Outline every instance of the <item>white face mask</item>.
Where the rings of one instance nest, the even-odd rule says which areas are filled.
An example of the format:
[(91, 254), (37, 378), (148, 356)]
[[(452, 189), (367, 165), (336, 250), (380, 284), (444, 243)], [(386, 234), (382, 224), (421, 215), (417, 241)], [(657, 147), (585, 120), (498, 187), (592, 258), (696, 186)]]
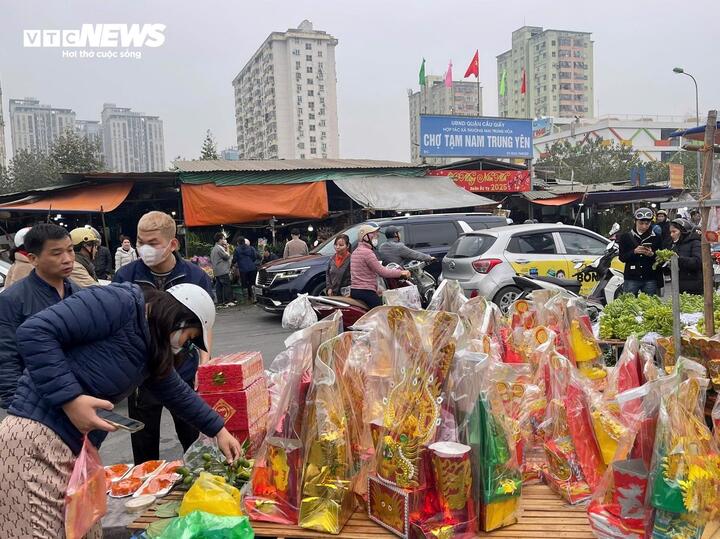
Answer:
[(161, 248), (156, 248), (149, 245), (143, 245), (138, 248), (138, 253), (140, 257), (145, 263), (148, 266), (152, 267), (157, 265), (164, 261), (166, 251), (170, 245)]
[(175, 331), (170, 334), (170, 342), (171, 348), (173, 355), (176, 355), (182, 351), (183, 347), (180, 342), (181, 335), (186, 324), (182, 323), (181, 328)]
[(371, 241), (371, 243), (373, 247), (377, 247), (378, 245), (378, 240), (377, 238), (373, 238)]

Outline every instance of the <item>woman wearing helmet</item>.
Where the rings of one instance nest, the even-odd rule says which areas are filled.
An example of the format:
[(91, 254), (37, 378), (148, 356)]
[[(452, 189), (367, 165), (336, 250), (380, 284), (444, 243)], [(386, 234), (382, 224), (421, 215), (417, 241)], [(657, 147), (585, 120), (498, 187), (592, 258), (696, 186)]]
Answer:
[(621, 235), (618, 240), (619, 250), (619, 260), (625, 263), (623, 291), (636, 295), (641, 292), (650, 295), (658, 295), (662, 274), (656, 269), (652, 269), (655, 261), (655, 252), (661, 248), (661, 239), (652, 230), (653, 211), (649, 208), (644, 207), (634, 211), (635, 222), (632, 230)]
[[(215, 321), (214, 301), (200, 286), (189, 284), (176, 285), (165, 291), (150, 289), (143, 291), (138, 285), (125, 283), (84, 289), (30, 318), (17, 329), (18, 347), (26, 366), (6, 418), (0, 425), (0, 474), (6, 496), (0, 497), (0, 537), (64, 537), (65, 491), (86, 434), (94, 446), (99, 447), (108, 432), (116, 428), (97, 415), (96, 410), (110, 410), (142, 384), (146, 384), (157, 398), (173, 412), (209, 436), (215, 436), (219, 447), (230, 463), (240, 455), (240, 443), (225, 429), (223, 418), (210, 408), (176, 372), (191, 346), (208, 349), (208, 333)], [(99, 522), (86, 537), (101, 537)]]
[(672, 239), (672, 250), (678, 255), (679, 277), (679, 289), (681, 293), (703, 294), (702, 272), (701, 239), (694, 226), (690, 221), (682, 218), (676, 218), (670, 224), (669, 232)]
[(388, 269), (381, 264), (373, 250), (378, 244), (378, 229), (375, 225), (365, 224), (359, 227), (358, 236), (358, 245), (351, 255), (350, 269), (351, 279), (351, 298), (364, 302), (370, 309), (382, 305), (382, 301), (377, 292), (377, 277), (392, 278), (409, 277), (410, 272), (406, 270), (394, 269)]
[(70, 235), (76, 255), (73, 270), (70, 279), (82, 288), (97, 285), (98, 281), (95, 270), (94, 260), (100, 245), (100, 239), (99, 235), (95, 229), (89, 226), (75, 228), (71, 231)]
[(24, 246), (24, 240), (25, 236), (32, 227), (24, 227), (17, 232), (14, 237), (14, 248), (11, 252), (10, 256), (13, 263), (10, 268), (4, 282), (4, 287), (7, 288), (16, 282), (24, 278), (32, 271), (33, 267), (29, 261), (28, 254)]

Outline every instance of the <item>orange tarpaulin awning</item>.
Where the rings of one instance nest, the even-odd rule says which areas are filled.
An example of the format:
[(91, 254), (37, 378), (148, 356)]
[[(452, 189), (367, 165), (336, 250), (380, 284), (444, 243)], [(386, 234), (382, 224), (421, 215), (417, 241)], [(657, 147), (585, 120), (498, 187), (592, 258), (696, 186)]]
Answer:
[(188, 226), (206, 226), (267, 220), (273, 217), (298, 218), (322, 218), (328, 214), (328, 202), (325, 181), (299, 184), (258, 184), (227, 186), (218, 186), (212, 183), (195, 185), (183, 184), (181, 188), (185, 222)]
[(578, 200), (582, 197), (582, 194), (570, 194), (566, 195), (562, 195), (552, 198), (531, 200), (535, 204), (551, 206), (557, 206), (564, 205), (576, 202)]
[(133, 182), (120, 182), (107, 184), (83, 186), (25, 198), (20, 200), (0, 205), (0, 209), (4, 210), (27, 211), (87, 212), (109, 212), (114, 210), (125, 200), (133, 186)]

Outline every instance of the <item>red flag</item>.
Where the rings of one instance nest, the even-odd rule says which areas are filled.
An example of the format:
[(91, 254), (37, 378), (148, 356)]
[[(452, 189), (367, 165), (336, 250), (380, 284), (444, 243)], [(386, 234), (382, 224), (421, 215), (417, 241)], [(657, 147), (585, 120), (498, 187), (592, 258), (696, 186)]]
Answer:
[(521, 90), (520, 88), (521, 94), (525, 94), (526, 92), (526, 73), (524, 67), (522, 71)]
[(464, 78), (466, 78), (472, 75), (479, 79), (479, 54), (477, 49), (475, 54), (470, 64), (465, 73)]

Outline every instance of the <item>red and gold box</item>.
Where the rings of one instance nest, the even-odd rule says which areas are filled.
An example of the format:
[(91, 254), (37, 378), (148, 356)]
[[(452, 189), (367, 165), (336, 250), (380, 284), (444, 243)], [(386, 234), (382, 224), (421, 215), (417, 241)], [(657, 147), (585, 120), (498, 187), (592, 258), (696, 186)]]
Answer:
[(427, 492), (428, 488), (416, 488), (411, 490), (403, 489), (387, 483), (376, 477), (368, 477), (368, 514), (370, 519), (403, 538), (408, 539), (410, 531), (410, 515), (419, 509)]
[(257, 452), (265, 437), (266, 433), (267, 414), (262, 416), (262, 417), (245, 429), (231, 430), (230, 428), (229, 431), (236, 439), (242, 443), (247, 439), (251, 443), (246, 455), (250, 458), (253, 458)]
[(198, 368), (198, 389), (200, 393), (211, 393), (244, 390), (264, 374), (262, 352), (256, 351), (231, 354), (214, 358)]
[(227, 430), (247, 430), (249, 425), (253, 424), (261, 417), (267, 413), (269, 408), (269, 395), (264, 375), (254, 381), (250, 386), (243, 390), (209, 392), (201, 390), (198, 392), (204, 401), (223, 417)]

